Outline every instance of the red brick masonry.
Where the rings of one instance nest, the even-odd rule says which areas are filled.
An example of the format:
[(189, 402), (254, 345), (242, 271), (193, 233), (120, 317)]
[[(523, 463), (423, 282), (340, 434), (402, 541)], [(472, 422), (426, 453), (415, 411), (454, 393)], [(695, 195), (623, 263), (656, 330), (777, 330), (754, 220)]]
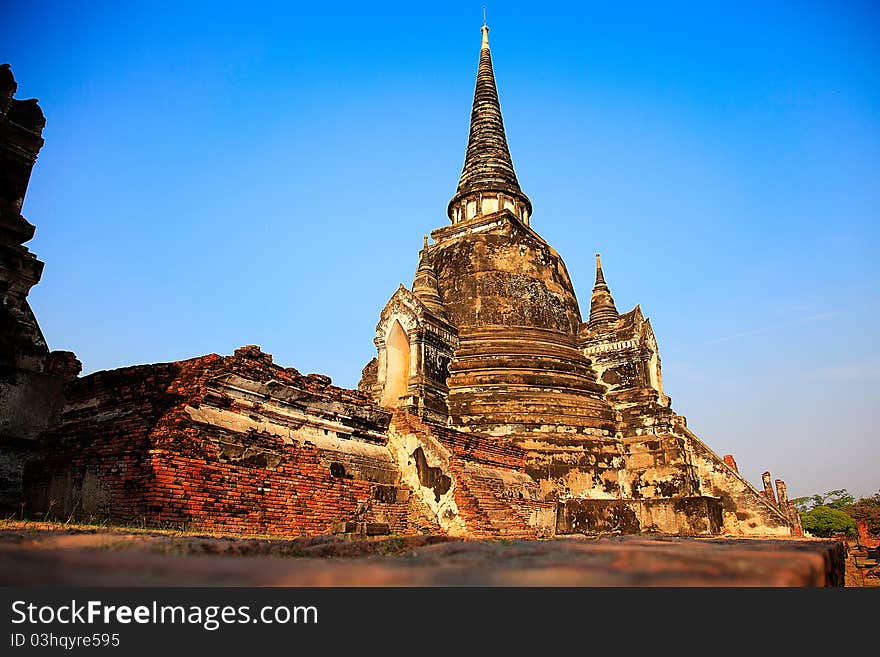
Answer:
[[(214, 354), (184, 361), (100, 372), (70, 382), (61, 423), (42, 437), (42, 456), (25, 472), (27, 511), (69, 517), (248, 534), (304, 536), (343, 531), (404, 534), (441, 533), (437, 520), (400, 480), (398, 468), (384, 444), (392, 413), (372, 403), (363, 393), (332, 386), (328, 377), (302, 374), (292, 368), (281, 368), (256, 347), (247, 347), (226, 358)], [(427, 424), (400, 412), (396, 420), (433, 436), (453, 454), (451, 466), (463, 518), (475, 536), (536, 536), (528, 521), (533, 508), (552, 505), (534, 500), (505, 500), (501, 481), (505, 471), (522, 473), (525, 453), (517, 447)], [(207, 421), (196, 413), (212, 413), (221, 420)]]

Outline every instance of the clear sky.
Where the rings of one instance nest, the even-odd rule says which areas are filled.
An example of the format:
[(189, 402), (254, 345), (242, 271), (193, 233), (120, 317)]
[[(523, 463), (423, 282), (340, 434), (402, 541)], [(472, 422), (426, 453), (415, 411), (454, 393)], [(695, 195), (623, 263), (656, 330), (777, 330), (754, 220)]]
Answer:
[[(75, 350), (88, 372), (134, 364), (175, 360), (257, 343), (281, 364), (330, 375), (338, 386), (356, 387), (362, 366), (376, 353), (372, 341), (379, 311), (400, 282), (410, 286), (423, 234), (448, 223), (445, 213), (463, 162), (479, 48), (482, 2), (303, 3), (54, 2), (31, 0), (4, 6), (0, 30), (0, 62), (11, 63), (21, 98), (38, 97), (48, 121), (23, 212), (38, 230), (29, 246), (46, 264), (42, 281), (29, 297), (51, 348)], [(597, 250), (620, 311), (642, 304), (660, 343), (665, 387), (675, 408), (717, 453), (734, 453), (743, 474), (758, 485), (763, 469), (786, 480), (792, 497), (841, 487), (862, 495), (880, 490), (880, 391), (878, 221), (880, 210), (880, 10), (875, 2), (789, 2), (671, 3), (487, 2), (493, 58), (511, 152), (522, 187), (534, 203), (533, 227), (561, 252), (587, 312)]]

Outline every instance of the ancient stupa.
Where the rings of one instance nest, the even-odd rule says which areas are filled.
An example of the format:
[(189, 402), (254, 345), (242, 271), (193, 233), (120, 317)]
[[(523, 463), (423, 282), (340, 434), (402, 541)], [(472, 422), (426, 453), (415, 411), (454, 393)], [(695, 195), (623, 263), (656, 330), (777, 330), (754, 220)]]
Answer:
[(360, 386), (382, 405), (401, 409), (457, 430), (514, 443), (527, 452), (527, 473), (539, 483), (543, 495), (560, 501), (560, 526), (601, 525), (600, 517), (617, 524), (621, 500), (629, 500), (628, 519), (634, 525), (662, 525), (661, 516), (684, 529), (703, 525), (707, 529), (740, 524), (732, 498), (761, 510), (761, 532), (777, 526), (786, 533), (789, 514), (736, 482), (737, 473), (688, 430), (684, 418), (674, 413), (663, 391), (659, 351), (650, 323), (638, 306), (623, 315), (616, 308), (598, 256), (588, 321), (584, 321), (563, 258), (533, 228), (533, 205), (520, 186), (509, 151), (493, 69), (488, 26), (484, 24), (465, 161), (457, 189), (446, 210), (451, 225), (431, 231), (432, 244), (425, 238), (411, 290), (400, 286), (382, 312), (376, 332), (377, 358), (366, 367)]

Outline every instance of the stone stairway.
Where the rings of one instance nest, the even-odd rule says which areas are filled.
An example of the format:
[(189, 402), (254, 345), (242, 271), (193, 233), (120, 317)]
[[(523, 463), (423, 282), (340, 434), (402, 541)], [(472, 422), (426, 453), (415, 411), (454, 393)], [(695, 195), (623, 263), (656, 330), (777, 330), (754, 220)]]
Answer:
[(516, 511), (514, 507), (504, 496), (503, 486), (498, 479), (480, 476), (455, 465), (451, 467), (456, 484), (455, 499), (462, 517), (474, 537), (495, 539), (504, 538), (537, 538), (538, 534)]
[(474, 434), (462, 434), (447, 427), (438, 426), (403, 411), (396, 411), (392, 423), (396, 432), (410, 434), (425, 446), (431, 443), (442, 446), (447, 455), (442, 466), (433, 461), (435, 467), (441, 467), (443, 475), (450, 477), (453, 483), (452, 498), (457, 508), (457, 514), (469, 537), (488, 539), (534, 539), (552, 533), (543, 517), (544, 526), (541, 530), (533, 526), (541, 520), (536, 516), (549, 512), (555, 522), (555, 503), (540, 501), (537, 497), (539, 492), (536, 484), (523, 473), (521, 464), (517, 463), (517, 448), (501, 444), (494, 439)]

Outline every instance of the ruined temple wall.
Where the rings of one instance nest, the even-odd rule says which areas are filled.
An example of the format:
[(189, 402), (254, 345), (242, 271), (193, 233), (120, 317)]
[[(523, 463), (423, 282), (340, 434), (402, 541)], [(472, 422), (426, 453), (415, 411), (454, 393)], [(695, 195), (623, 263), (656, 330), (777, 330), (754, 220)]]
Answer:
[(625, 463), (620, 442), (612, 439), (593, 438), (562, 432), (544, 434), (539, 438), (521, 442), (520, 446), (526, 451), (526, 462), (525, 471), (538, 483), (544, 499), (564, 500), (573, 498), (614, 499), (622, 497), (624, 493), (621, 489), (621, 472)]
[[(186, 415), (169, 424), (170, 435), (158, 442), (164, 448), (153, 456), (157, 482), (150, 499), (158, 518), (171, 522), (183, 519), (202, 528), (224, 531), (286, 535), (312, 535), (343, 531), (367, 531), (371, 533), (415, 533), (436, 528), (412, 502), (409, 489), (401, 485), (398, 468), (381, 439), (367, 440), (352, 439), (353, 434), (385, 432), (389, 414), (376, 413), (373, 424), (353, 422), (356, 410), (338, 402), (350, 392), (325, 387), (321, 395), (296, 401), (292, 409), (274, 400), (256, 401), (243, 397), (231, 398), (235, 390), (221, 383), (219, 400), (209, 394), (198, 408), (188, 405), (183, 409)], [(300, 394), (295, 381), (275, 391), (279, 394)], [(253, 382), (237, 379), (228, 384), (242, 386)]]
[(636, 499), (649, 498), (665, 498), (700, 495), (700, 486), (696, 471), (690, 460), (683, 438), (667, 433), (624, 438), (623, 445), (625, 467), (621, 477), (625, 480), (625, 491), (628, 496)]
[(428, 532), (493, 537), (521, 537), (553, 534), (556, 504), (542, 501), (537, 484), (524, 472), (525, 452), (514, 445), (424, 422), (404, 411), (397, 411), (397, 426), (390, 426), (392, 413), (371, 403), (363, 393), (333, 387), (326, 376), (302, 374), (273, 364), (270, 356), (251, 346), (230, 357), (212, 355), (181, 362), (127, 368), (90, 375), (69, 384), (61, 424), (42, 436), (42, 452), (27, 474), (29, 513), (243, 534), (312, 535), (343, 531), (406, 534)]
[(141, 520), (146, 516), (145, 497), (151, 486), (152, 473), (149, 461), (150, 433), (160, 417), (177, 398), (167, 394), (170, 387), (181, 375), (182, 365), (170, 363), (161, 365), (134, 367), (96, 374), (67, 383), (65, 392), (67, 399), (59, 424), (41, 436), (41, 453), (25, 470), (24, 502), (26, 512), (48, 514), (61, 517), (110, 518), (121, 520)]
[(20, 513), (21, 509), (24, 470), (31, 461), (37, 457), (39, 446), (36, 437), (57, 421), (63, 404), (63, 379), (57, 375), (0, 366), (0, 439), (0, 511)]
[(62, 388), (65, 380), (54, 374), (0, 366), (0, 406), (3, 410), (0, 420), (0, 435), (24, 439), (34, 439), (56, 421), (63, 404)]
[(761, 496), (759, 492), (698, 438), (684, 426), (679, 426), (675, 432), (685, 440), (686, 447), (699, 478), (702, 494), (719, 498), (721, 502), (723, 523), (722, 533), (728, 535), (781, 536), (792, 536), (792, 529), (787, 518)]
[(561, 534), (578, 533), (593, 534), (654, 532), (685, 535), (714, 535), (722, 532), (722, 515), (719, 501), (701, 492), (696, 472), (682, 437), (662, 433), (624, 437), (614, 441), (599, 442), (590, 449), (559, 450), (551, 455), (545, 445), (541, 452), (530, 453), (527, 470), (539, 483), (547, 498), (559, 500), (556, 532)]
[(558, 506), (557, 533), (562, 534), (581, 533), (591, 535), (610, 533), (618, 534), (659, 533), (674, 535), (710, 536), (719, 534), (722, 526), (721, 504), (715, 498), (699, 496), (686, 497), (637, 499), (569, 499)]
[[(358, 393), (330, 387), (326, 377), (306, 376), (272, 365), (263, 358), (223, 357), (213, 355), (182, 362), (138, 367), (94, 374), (71, 384), (62, 424), (43, 436), (43, 452), (27, 473), (28, 510), (60, 516), (178, 526), (247, 534), (307, 535), (329, 533), (341, 524), (381, 532), (417, 533), (437, 528), (410, 499), (410, 490), (400, 486), (396, 465), (384, 445), (329, 435), (329, 431), (292, 421), (282, 428), (283, 419), (261, 417), (258, 408), (230, 398), (219, 403), (211, 382), (234, 371), (270, 384), (284, 379), (294, 393), (308, 399), (300, 406), (315, 408), (314, 422), (328, 424), (328, 408), (346, 416), (346, 405), (362, 399)], [(374, 430), (383, 432), (390, 414), (379, 415)], [(352, 422), (350, 434), (367, 432), (364, 423)]]
[(231, 463), (220, 458), (195, 457), (167, 451), (155, 452), (150, 456), (154, 479), (146, 498), (147, 513), (152, 524), (185, 525), (190, 528), (242, 534), (269, 534), (287, 536), (304, 536), (333, 533), (341, 524), (372, 526), (369, 533), (417, 533), (422, 526), (432, 530), (432, 525), (421, 520), (410, 504), (410, 491), (397, 485), (396, 473), (390, 479), (391, 483), (356, 479), (348, 473), (348, 455), (327, 453), (310, 445), (281, 447), (264, 453), (277, 464), (268, 467), (263, 461)]

